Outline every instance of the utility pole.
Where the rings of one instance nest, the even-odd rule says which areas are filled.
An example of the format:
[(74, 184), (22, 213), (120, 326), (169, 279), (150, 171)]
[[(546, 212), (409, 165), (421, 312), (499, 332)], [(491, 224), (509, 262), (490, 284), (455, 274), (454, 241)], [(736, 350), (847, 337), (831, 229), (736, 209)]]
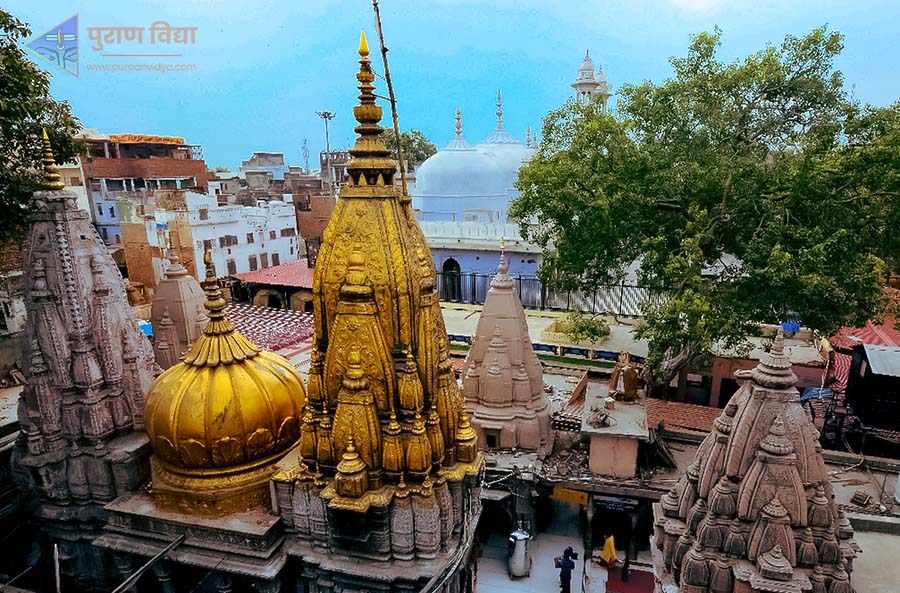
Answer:
[(381, 51), (384, 70), (384, 74), (389, 94), (389, 99), (391, 107), (393, 127), (397, 146), (397, 154), (401, 179), (402, 195), (407, 197), (407, 184), (405, 163), (404, 156), (402, 152), (401, 139), (396, 106), (396, 100), (389, 71), (387, 55), (388, 49), (385, 45), (382, 31), (380, 13), (377, 0), (372, 0), (375, 20), (376, 31), (379, 41)]
[(331, 165), (331, 156), (329, 134), (329, 121), (335, 117), (335, 113), (328, 111), (317, 111), (316, 114), (324, 120), (326, 147), (326, 166), (329, 190), (329, 195), (333, 195), (333, 185)]
[(304, 174), (309, 174), (309, 154), (308, 139), (304, 137), (302, 150), (302, 154), (304, 161)]

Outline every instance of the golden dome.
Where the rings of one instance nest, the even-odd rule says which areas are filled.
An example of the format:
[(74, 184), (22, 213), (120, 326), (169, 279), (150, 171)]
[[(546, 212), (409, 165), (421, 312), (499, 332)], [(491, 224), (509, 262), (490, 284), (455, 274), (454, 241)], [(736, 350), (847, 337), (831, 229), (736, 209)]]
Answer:
[(152, 385), (145, 404), (145, 425), (158, 460), (170, 470), (182, 473), (186, 470), (214, 470), (244, 466), (257, 467), (286, 451), (298, 439), (301, 414), (306, 399), (302, 379), (287, 360), (273, 353), (261, 351), (234, 328), (224, 315), (225, 302), (208, 251), (204, 259), (207, 271), (204, 286), (209, 321), (200, 337), (181, 362), (168, 369)]

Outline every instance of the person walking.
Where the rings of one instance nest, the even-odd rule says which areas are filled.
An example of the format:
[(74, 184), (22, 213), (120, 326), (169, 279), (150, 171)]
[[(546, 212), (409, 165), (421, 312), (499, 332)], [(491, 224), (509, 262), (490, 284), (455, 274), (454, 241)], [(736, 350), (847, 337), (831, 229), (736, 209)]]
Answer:
[(571, 583), (572, 573), (575, 568), (575, 563), (572, 557), (574, 555), (571, 547), (568, 547), (564, 552), (563, 557), (558, 564), (560, 569), (560, 581), (561, 593), (571, 593)]

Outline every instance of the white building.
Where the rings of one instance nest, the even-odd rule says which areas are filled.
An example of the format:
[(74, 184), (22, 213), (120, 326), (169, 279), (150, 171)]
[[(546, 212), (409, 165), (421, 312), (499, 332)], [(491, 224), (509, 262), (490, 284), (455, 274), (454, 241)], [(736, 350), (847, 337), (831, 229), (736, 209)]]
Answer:
[[(227, 205), (219, 206), (216, 196), (184, 191), (183, 202), (173, 207), (174, 200), (157, 192), (156, 208), (142, 216), (137, 216), (145, 227), (147, 243), (150, 247), (150, 252), (165, 253), (168, 246), (181, 246), (182, 260), (189, 259), (183, 248), (189, 244), (192, 249), (193, 269), (198, 280), (203, 280), (205, 271), (202, 263), (204, 251), (210, 248), (218, 276), (247, 272), (298, 260), (301, 242), (296, 229), (296, 219), (293, 205), (276, 200), (254, 206)], [(159, 282), (169, 264), (169, 259), (153, 257), (152, 261), (155, 284)], [(132, 245), (126, 243), (126, 259), (131, 260)]]

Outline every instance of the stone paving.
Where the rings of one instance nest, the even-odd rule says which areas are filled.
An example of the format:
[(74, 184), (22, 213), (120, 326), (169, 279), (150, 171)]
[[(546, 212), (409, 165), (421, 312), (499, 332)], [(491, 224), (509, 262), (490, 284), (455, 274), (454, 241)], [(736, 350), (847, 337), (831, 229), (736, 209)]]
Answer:
[[(507, 544), (505, 536), (495, 533), (482, 548), (482, 554), (479, 559), (477, 589), (477, 593), (559, 593), (559, 571), (554, 566), (553, 558), (561, 555), (566, 546), (570, 546), (580, 554), (573, 575), (571, 593), (581, 593), (588, 590), (581, 587), (581, 576), (583, 572), (583, 543), (579, 531), (579, 521), (577, 507), (564, 503), (555, 503), (554, 516), (548, 531), (539, 533), (529, 545), (533, 564), (530, 577), (510, 579), (507, 570)], [(589, 589), (593, 593), (604, 593), (596, 589)]]

